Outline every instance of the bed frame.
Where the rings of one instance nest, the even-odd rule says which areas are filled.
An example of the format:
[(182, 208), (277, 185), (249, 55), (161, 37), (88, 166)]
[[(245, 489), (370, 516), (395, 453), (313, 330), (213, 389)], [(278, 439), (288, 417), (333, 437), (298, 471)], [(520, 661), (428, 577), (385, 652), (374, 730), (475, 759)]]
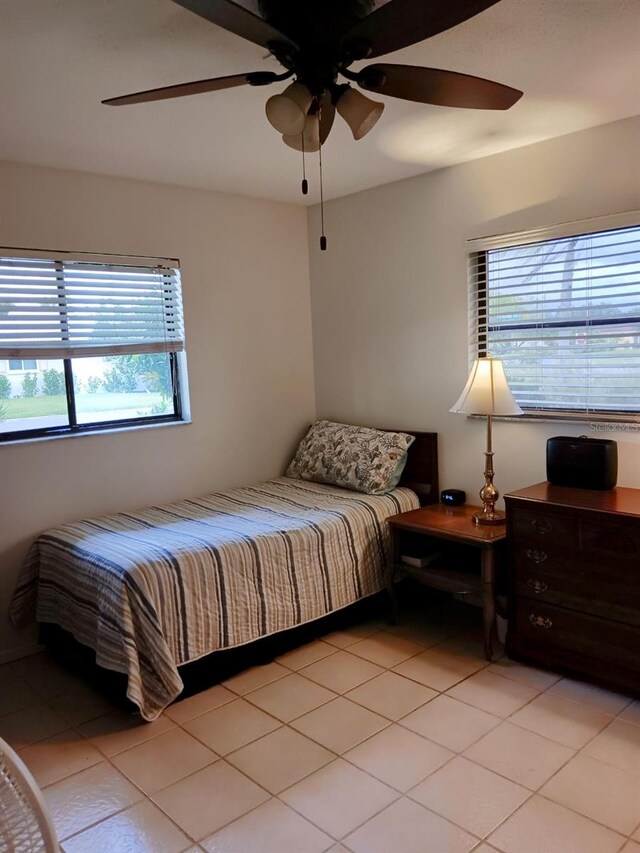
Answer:
[(399, 485), (407, 487), (416, 492), (422, 505), (437, 503), (439, 499), (438, 458), (437, 447), (437, 432), (419, 432), (407, 430), (402, 430), (416, 437), (409, 449), (407, 461)]
[[(178, 667), (185, 687), (179, 699), (191, 695), (226, 679), (251, 666), (266, 663), (285, 652), (331, 631), (341, 629), (364, 619), (382, 616), (388, 611), (387, 592), (384, 590), (319, 619), (252, 642), (244, 646), (215, 651), (197, 661)], [(60, 663), (77, 673), (117, 704), (130, 710), (137, 711), (137, 707), (126, 699), (127, 676), (96, 665), (94, 650), (81, 644), (69, 633), (52, 623), (40, 623), (40, 640)], [(410, 488), (418, 495), (421, 505), (439, 502), (437, 433), (405, 430), (392, 430), (406, 432), (416, 437), (409, 449), (407, 461), (399, 485)]]

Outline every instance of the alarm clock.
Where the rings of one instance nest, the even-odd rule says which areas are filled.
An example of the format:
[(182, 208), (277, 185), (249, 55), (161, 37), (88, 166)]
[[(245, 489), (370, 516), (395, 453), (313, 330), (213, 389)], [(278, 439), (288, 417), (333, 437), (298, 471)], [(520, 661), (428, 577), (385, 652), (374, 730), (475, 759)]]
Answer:
[(463, 505), (466, 501), (466, 494), (463, 490), (453, 489), (446, 489), (441, 492), (440, 499), (442, 504), (449, 506), (458, 506)]

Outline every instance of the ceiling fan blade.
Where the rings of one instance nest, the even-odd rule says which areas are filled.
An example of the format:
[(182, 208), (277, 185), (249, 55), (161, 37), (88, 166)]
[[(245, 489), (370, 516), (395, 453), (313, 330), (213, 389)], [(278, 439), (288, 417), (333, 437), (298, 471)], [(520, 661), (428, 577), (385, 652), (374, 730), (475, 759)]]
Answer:
[(343, 38), (343, 45), (355, 44), (362, 40), (370, 45), (371, 49), (367, 54), (357, 58), (365, 58), (383, 55), (424, 40), (461, 23), (476, 15), (498, 2), (500, 0), (386, 0), (374, 0), (376, 8), (353, 27)]
[(272, 72), (251, 72), (249, 73), (213, 78), (157, 88), (108, 99), (101, 101), (106, 105), (127, 105), (174, 98), (220, 90), (240, 86), (247, 84), (254, 85), (266, 85), (279, 79), (279, 75)]
[(264, 47), (268, 47), (272, 43), (295, 48), (295, 43), (270, 24), (260, 14), (258, 0), (242, 0), (238, 3), (231, 0), (174, 0), (178, 5), (239, 36)]
[(414, 66), (378, 63), (362, 69), (358, 74), (358, 85), (367, 90), (380, 94), (417, 102), (444, 106), (483, 109), (506, 110), (515, 104), (524, 93), (514, 88), (482, 78), (445, 70)]
[(331, 98), (331, 94), (326, 91), (322, 98), (320, 116), (320, 141), (323, 146), (330, 133), (335, 117), (336, 110)]

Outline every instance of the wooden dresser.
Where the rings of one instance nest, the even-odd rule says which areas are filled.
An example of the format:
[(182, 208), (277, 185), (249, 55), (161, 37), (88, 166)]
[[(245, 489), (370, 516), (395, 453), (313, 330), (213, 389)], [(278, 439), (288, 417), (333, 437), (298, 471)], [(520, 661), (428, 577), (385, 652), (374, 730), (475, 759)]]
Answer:
[(506, 495), (509, 586), (507, 653), (514, 658), (587, 675), (607, 685), (628, 691), (640, 691), (640, 489), (618, 488), (604, 492), (561, 487), (542, 483)]

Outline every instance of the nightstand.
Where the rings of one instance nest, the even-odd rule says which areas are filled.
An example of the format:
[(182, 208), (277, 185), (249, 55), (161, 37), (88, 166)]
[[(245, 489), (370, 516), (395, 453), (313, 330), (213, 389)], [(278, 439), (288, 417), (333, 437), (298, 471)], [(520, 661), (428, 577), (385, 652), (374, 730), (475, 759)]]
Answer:
[[(399, 514), (388, 518), (392, 540), (391, 558), (387, 570), (386, 580), (392, 603), (394, 621), (397, 613), (397, 600), (394, 585), (395, 576), (400, 572), (429, 587), (461, 595), (468, 601), (482, 606), (483, 612), (485, 658), (491, 661), (493, 654), (493, 642), (496, 632), (496, 591), (499, 572), (503, 571), (506, 537), (505, 525), (475, 525), (471, 517), (480, 509), (474, 506), (449, 507), (437, 504)], [(414, 565), (403, 561), (402, 557), (408, 557)]]

